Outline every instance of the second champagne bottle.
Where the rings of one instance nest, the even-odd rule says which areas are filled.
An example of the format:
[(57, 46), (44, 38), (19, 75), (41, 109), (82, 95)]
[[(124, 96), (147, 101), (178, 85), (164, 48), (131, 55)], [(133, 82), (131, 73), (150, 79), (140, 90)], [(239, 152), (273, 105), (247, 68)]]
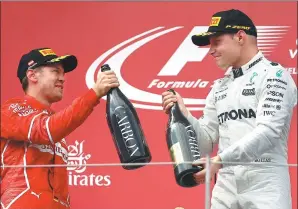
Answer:
[[(168, 148), (172, 159), (175, 163), (174, 168), (174, 172), (177, 184), (183, 187), (193, 187), (198, 185), (193, 176), (195, 173), (199, 172), (204, 168), (201, 166), (194, 166), (189, 163), (197, 160), (201, 158), (201, 153), (199, 148), (197, 136), (195, 130), (181, 111), (177, 102), (175, 102), (173, 107), (171, 107), (168, 120), (166, 136)], [(175, 94), (176, 94), (173, 89), (167, 90)]]
[[(144, 163), (149, 163), (152, 157), (143, 132), (139, 118), (135, 109), (132, 104), (119, 88), (112, 88), (107, 95), (106, 112), (106, 116), (107, 122), (115, 144), (121, 163), (128, 163), (131, 165), (124, 165), (123, 168), (129, 170), (136, 169), (144, 166)], [(100, 67), (102, 72), (107, 71), (112, 69), (106, 64)]]

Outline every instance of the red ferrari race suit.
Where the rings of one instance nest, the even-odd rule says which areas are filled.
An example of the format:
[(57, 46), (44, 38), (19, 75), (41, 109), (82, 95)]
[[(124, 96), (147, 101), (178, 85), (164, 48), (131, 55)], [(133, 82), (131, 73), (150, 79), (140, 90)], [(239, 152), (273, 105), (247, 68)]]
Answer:
[[(64, 138), (82, 124), (91, 113), (99, 101), (93, 89), (91, 89), (83, 96), (78, 98), (68, 107), (61, 111), (56, 113), (47, 106), (42, 104), (34, 98), (29, 96), (22, 98), (14, 98), (7, 101), (1, 106), (1, 171), (0, 175), (1, 187), (1, 208), (6, 209), (47, 209), (51, 208), (55, 209), (66, 208), (70, 208), (70, 202), (68, 190), (68, 176), (66, 167), (23, 167), (29, 165), (67, 164), (67, 145)], [(19, 166), (17, 167), (7, 167), (9, 166)]]

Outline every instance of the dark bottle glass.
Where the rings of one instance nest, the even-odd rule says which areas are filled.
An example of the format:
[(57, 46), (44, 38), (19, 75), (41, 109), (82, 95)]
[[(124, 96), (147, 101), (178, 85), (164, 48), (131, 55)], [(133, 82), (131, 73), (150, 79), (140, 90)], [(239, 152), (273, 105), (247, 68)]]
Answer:
[[(200, 166), (194, 166), (189, 163), (184, 162), (192, 162), (196, 160), (200, 159), (200, 151), (197, 140), (197, 136), (193, 127), (186, 118), (181, 111), (177, 102), (176, 101), (170, 110), (168, 122), (166, 135), (168, 148), (171, 156), (172, 161), (175, 162), (174, 169), (175, 178), (178, 185), (185, 187), (193, 187), (198, 185), (194, 179), (193, 174), (202, 170), (203, 168)], [(174, 90), (167, 90), (172, 92), (175, 94)]]
[[(129, 100), (122, 92), (119, 88), (113, 88), (107, 93), (106, 112), (106, 116), (107, 122), (115, 144), (121, 163), (149, 163), (151, 160), (151, 156), (149, 148), (146, 142), (144, 134), (136, 111), (135, 109)], [(135, 169), (145, 166), (143, 165), (127, 165), (122, 168), (129, 170)], [(101, 66), (101, 71), (103, 72), (111, 69), (108, 64), (104, 64), (106, 65)]]

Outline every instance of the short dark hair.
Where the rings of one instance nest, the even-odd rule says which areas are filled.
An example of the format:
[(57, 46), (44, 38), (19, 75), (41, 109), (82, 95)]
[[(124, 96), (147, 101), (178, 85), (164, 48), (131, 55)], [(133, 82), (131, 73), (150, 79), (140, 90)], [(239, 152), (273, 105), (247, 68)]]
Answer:
[(21, 82), (23, 91), (26, 92), (28, 88), (29, 84), (28, 82), (28, 78), (26, 75), (22, 80)]
[[(25, 75), (25, 76), (21, 81), (23, 91), (26, 92), (29, 86), (29, 83), (27, 75)], [(42, 69), (42, 66), (40, 66), (36, 68), (35, 67), (34, 71), (42, 71), (43, 67)]]

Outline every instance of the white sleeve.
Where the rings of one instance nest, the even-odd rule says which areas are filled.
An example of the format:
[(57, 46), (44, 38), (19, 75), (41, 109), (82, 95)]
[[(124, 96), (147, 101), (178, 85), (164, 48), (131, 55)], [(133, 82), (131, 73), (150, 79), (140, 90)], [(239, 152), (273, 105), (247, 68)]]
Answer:
[(188, 116), (187, 118), (194, 128), (196, 132), (198, 140), (200, 150), (203, 156), (208, 153), (212, 152), (214, 143), (218, 143), (219, 133), (219, 124), (215, 105), (214, 98), (214, 86), (209, 93), (206, 99), (206, 103), (205, 108), (204, 107), (202, 118), (198, 119), (193, 116), (192, 116), (190, 112), (188, 112)]
[(290, 124), (293, 108), (297, 102), (297, 88), (290, 74), (282, 68), (273, 68), (275, 69), (270, 69), (270, 71), (262, 82), (259, 96), (259, 102), (257, 107), (256, 122), (256, 127), (252, 132), (246, 135), (221, 153), (219, 155), (223, 162), (251, 162), (257, 159), (264, 153), (272, 149), (284, 138), (287, 140), (289, 124)]

